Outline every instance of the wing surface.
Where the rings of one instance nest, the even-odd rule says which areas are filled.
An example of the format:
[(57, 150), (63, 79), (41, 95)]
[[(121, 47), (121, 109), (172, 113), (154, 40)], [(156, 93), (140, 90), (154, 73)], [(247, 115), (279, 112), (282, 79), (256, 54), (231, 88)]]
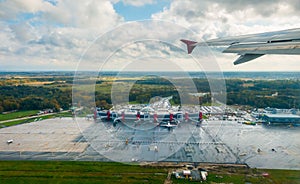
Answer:
[(235, 53), (241, 56), (234, 62), (235, 65), (247, 62), (262, 56), (266, 54), (279, 54), (296, 55), (300, 55), (300, 28), (292, 29), (279, 31), (254, 34), (230, 37), (220, 38), (208, 40), (204, 42), (198, 42), (187, 40), (182, 39), (181, 41), (187, 45), (188, 53), (190, 54), (196, 46), (229, 46), (222, 53)]

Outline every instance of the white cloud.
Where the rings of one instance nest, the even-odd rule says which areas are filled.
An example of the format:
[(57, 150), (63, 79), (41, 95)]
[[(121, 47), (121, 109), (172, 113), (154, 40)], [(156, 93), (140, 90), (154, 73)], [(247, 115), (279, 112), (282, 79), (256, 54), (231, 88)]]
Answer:
[(10, 25), (9, 27), (11, 31), (14, 36), (15, 39), (20, 41), (21, 42), (25, 43), (30, 41), (35, 40), (39, 38), (39, 35), (36, 29), (29, 24), (30, 23), (24, 22), (26, 23), (22, 23), (14, 24)]
[[(176, 23), (192, 30), (197, 34), (186, 37), (186, 31), (178, 26), (170, 26), (170, 23), (156, 22), (144, 24), (140, 22), (136, 24), (132, 23), (123, 29), (119, 29), (124, 20), (114, 9), (113, 4), (120, 0), (103, 1), (93, 0), (80, 1), (70, 0), (59, 0), (54, 4), (41, 0), (10, 0), (0, 2), (0, 62), (1, 70), (8, 69), (12, 70), (16, 68), (29, 70), (36, 69), (59, 69), (63, 70), (74, 69), (82, 54), (99, 35), (105, 34), (97, 40), (95, 44), (107, 44), (107, 47), (93, 47), (84, 55), (87, 69), (95, 63), (103, 62), (102, 57), (110, 54), (117, 49), (121, 50), (115, 53), (116, 63), (124, 62), (136, 58), (151, 57), (164, 58), (171, 57), (179, 64), (181, 59), (189, 69), (188, 63), (187, 56), (180, 50), (167, 44), (158, 43), (157, 40), (163, 40), (180, 47), (186, 47), (178, 40), (184, 37), (190, 39), (207, 39), (219, 37), (261, 32), (300, 27), (300, 6), (297, 0), (283, 1), (275, 0), (255, 1), (237, 0), (220, 1), (216, 0), (204, 0), (200, 1), (194, 0), (185, 1), (177, 0), (171, 1), (170, 6), (161, 12), (152, 15), (152, 19), (161, 19)], [(243, 65), (233, 66), (232, 62), (238, 57), (231, 54), (221, 54), (218, 50), (215, 54), (220, 67), (224, 70), (294, 70), (300, 67), (299, 56), (265, 56)], [(146, 4), (156, 4), (154, 0), (139, 1), (135, 0), (123, 0), (124, 3), (134, 6), (142, 6)], [(286, 60), (284, 67), (280, 66), (281, 60)], [(144, 38), (155, 41), (143, 41)], [(135, 43), (129, 38), (135, 38)], [(259, 62), (260, 69), (256, 69)], [(106, 35), (108, 39), (103, 39)]]
[(46, 10), (44, 15), (45, 19), (51, 22), (59, 23), (65, 26), (77, 27), (88, 28), (97, 28), (100, 30), (104, 31), (117, 25), (123, 21), (122, 17), (117, 14), (113, 8), (113, 4), (109, 1), (88, 0), (84, 1), (64, 0), (59, 0), (56, 5), (57, 6), (53, 6), (48, 10)]
[(53, 4), (40, 0), (30, 0), (18, 1), (11, 0), (7, 1), (0, 1), (0, 38), (2, 42), (0, 46), (1, 60), (0, 62), (1, 70), (10, 69), (10, 70), (19, 69), (29, 70), (36, 69), (49, 69), (57, 67), (57, 69), (74, 69), (83, 52), (92, 42), (97, 36), (113, 28), (117, 25), (123, 22), (123, 18), (116, 13), (110, 1), (101, 1), (93, 0), (83, 1), (59, 0)]
[[(296, 20), (300, 16), (291, 2), (289, 5), (288, 1), (241, 1), (220, 1), (214, 0), (212, 1), (204, 0), (200, 2), (195, 0), (193, 1), (187, 1), (173, 0), (169, 9), (165, 9), (163, 11), (153, 15), (152, 17), (156, 19), (170, 20), (182, 25), (189, 27), (199, 33), (202, 38), (213, 38), (214, 36), (218, 36), (238, 35), (242, 33), (264, 32), (270, 30), (276, 30), (284, 28), (299, 27), (300, 23)], [(268, 9), (272, 9), (272, 13), (267, 13)]]
[(125, 4), (135, 6), (139, 7), (137, 6), (143, 6), (147, 4), (152, 4), (156, 2), (153, 0), (120, 0)]
[(38, 14), (39, 12), (47, 10), (51, 8), (53, 6), (49, 2), (41, 0), (3, 0), (5, 1), (0, 1), (0, 22), (1, 20), (5, 21), (8, 20), (13, 21), (11, 20), (19, 21), (19, 19), (22, 15), (23, 14)]

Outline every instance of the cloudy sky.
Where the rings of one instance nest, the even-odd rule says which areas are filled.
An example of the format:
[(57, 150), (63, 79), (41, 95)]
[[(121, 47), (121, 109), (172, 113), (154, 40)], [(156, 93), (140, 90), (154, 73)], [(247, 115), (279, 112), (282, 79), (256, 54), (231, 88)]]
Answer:
[[(145, 60), (151, 58), (154, 64), (163, 58), (168, 58), (165, 63), (172, 59), (177, 65), (184, 65), (186, 70), (194, 70), (193, 65), (181, 49), (184, 45), (177, 41), (182, 38), (204, 40), (220, 37), (280, 30), (294, 28), (300, 28), (300, 7), (299, 0), (207, 0), (87, 0), (83, 1), (79, 0), (0, 0), (0, 71), (60, 70), (93, 70), (103, 63), (109, 65), (108, 69), (117, 69), (122, 63), (139, 58)], [(211, 48), (207, 60), (215, 60), (222, 71), (300, 71), (300, 56), (274, 55), (263, 56), (251, 62), (234, 66), (233, 61), (238, 57), (233, 54), (224, 54), (220, 52), (225, 48)], [(187, 35), (188, 31), (194, 34)]]

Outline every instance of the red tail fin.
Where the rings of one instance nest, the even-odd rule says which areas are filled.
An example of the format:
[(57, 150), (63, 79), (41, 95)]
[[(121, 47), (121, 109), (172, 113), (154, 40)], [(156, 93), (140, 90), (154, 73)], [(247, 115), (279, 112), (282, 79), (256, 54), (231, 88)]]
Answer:
[(180, 41), (181, 41), (187, 45), (188, 54), (192, 53), (193, 50), (196, 46), (197, 42), (188, 40), (181, 39)]

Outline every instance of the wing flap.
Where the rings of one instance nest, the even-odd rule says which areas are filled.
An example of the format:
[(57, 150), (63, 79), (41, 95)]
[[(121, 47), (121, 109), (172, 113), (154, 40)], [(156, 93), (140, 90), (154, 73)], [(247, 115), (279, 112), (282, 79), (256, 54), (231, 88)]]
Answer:
[(234, 65), (236, 65), (250, 61), (259, 57), (263, 56), (265, 54), (243, 54), (245, 55), (240, 55), (240, 57), (236, 60), (234, 61)]

